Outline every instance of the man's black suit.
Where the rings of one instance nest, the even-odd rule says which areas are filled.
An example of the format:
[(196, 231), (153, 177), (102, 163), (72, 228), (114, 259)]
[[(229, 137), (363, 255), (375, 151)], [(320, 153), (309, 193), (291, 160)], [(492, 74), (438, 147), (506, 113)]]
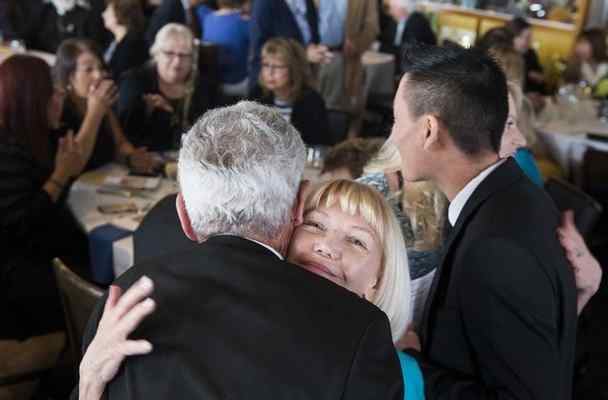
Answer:
[(560, 217), (548, 196), (527, 179), (513, 160), (508, 160), (491, 173), (477, 188), (466, 203), (446, 243), (444, 257), (433, 284), (425, 312), (421, 334), (423, 369), (427, 399), (521, 399), (550, 400), (571, 398), (576, 328), (576, 298), (574, 278), (555, 233)]
[[(249, 79), (250, 91), (251, 93), (257, 84), (261, 66), (261, 52), (262, 48), (267, 41), (273, 38), (278, 38), (294, 39), (305, 47), (304, 39), (295, 17), (288, 5), (284, 0), (254, 0), (252, 4), (250, 30), (250, 50)], [(311, 38), (310, 42), (318, 44), (320, 39), (318, 27), (319, 21), (317, 11), (315, 6), (313, 0), (306, 0), (307, 12), (306, 18), (310, 29)]]
[[(180, 0), (163, 0), (150, 18), (145, 35), (145, 39), (150, 47), (153, 43), (156, 35), (160, 29), (169, 23), (173, 23), (186, 24), (188, 19), (186, 13), (188, 12), (192, 13), (192, 10), (186, 10)], [(194, 37), (199, 37), (201, 32), (198, 20), (194, 14), (191, 14), (191, 27)]]
[[(126, 289), (145, 273), (155, 282), (154, 298), (157, 304), (155, 312), (145, 320), (132, 336), (150, 339), (154, 346), (152, 354), (127, 359), (117, 376), (106, 389), (109, 399), (368, 399), (402, 399), (403, 387), (399, 363), (392, 342), (387, 318), (378, 308), (337, 285), (281, 260), (269, 250), (256, 243), (233, 236), (216, 236), (203, 243), (194, 251), (176, 254), (132, 268), (117, 280), (118, 285)], [(90, 342), (96, 329), (102, 308), (101, 302), (93, 315), (85, 336), (85, 346)]]
[(399, 42), (399, 45), (395, 45), (395, 39), (397, 32), (398, 24), (392, 17), (387, 17), (383, 24), (385, 28), (380, 35), (381, 46), (379, 51), (393, 54), (397, 62), (397, 66), (396, 73), (400, 75), (402, 58), (403, 53), (410, 47), (417, 44), (437, 45), (437, 39), (426, 16), (420, 12), (412, 12), (408, 17)]

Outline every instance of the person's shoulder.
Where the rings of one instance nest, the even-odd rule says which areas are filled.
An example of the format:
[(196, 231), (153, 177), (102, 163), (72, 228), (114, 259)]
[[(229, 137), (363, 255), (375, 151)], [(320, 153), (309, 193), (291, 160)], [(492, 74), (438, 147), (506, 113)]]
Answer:
[(321, 103), (324, 105), (325, 103), (322, 96), (317, 90), (307, 85), (303, 87), (299, 97), (298, 102), (309, 103)]
[(121, 79), (121, 83), (126, 83), (131, 85), (136, 83), (143, 84), (153, 84), (156, 78), (155, 64), (150, 61), (141, 65), (125, 71)]

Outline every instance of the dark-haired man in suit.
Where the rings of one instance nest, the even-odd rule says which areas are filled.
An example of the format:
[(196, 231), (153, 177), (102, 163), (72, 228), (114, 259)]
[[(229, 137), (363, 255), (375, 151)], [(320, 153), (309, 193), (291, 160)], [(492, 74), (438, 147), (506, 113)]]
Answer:
[(403, 162), (404, 178), (409, 181), (432, 180), (451, 201), (447, 215), (452, 228), (444, 248), (443, 259), (435, 276), (424, 314), (421, 330), (422, 354), (412, 351), (422, 365), (427, 399), (571, 399), (576, 328), (576, 293), (574, 277), (555, 233), (560, 221), (560, 215), (547, 195), (528, 180), (513, 160), (499, 161), (498, 150), (508, 113), (507, 90), (504, 74), (492, 59), (474, 50), (466, 50), (456, 46), (443, 48), (424, 46), (410, 49), (404, 59), (405, 73), (394, 101), (395, 123), (390, 139), (399, 147)]

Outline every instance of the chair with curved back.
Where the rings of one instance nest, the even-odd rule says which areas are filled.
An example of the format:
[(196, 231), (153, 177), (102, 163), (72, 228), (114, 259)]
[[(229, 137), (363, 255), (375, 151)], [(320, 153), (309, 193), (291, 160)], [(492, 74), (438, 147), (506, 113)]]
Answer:
[(55, 274), (63, 306), (69, 343), (75, 365), (79, 365), (82, 343), (82, 337), (90, 316), (98, 300), (102, 297), (103, 291), (97, 286), (83, 279), (66, 266), (60, 259), (56, 258), (53, 261)]

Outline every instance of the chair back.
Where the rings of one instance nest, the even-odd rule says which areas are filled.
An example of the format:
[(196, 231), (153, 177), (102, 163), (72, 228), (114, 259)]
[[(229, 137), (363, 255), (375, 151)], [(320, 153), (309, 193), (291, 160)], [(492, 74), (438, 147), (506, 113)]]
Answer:
[(562, 212), (568, 210), (573, 210), (576, 226), (580, 233), (585, 237), (589, 236), (600, 217), (602, 212), (602, 207), (595, 199), (576, 187), (564, 181), (558, 179), (550, 178), (545, 184), (545, 190), (554, 201), (558, 209)]
[(82, 337), (91, 314), (98, 300), (102, 297), (103, 291), (97, 286), (83, 279), (71, 270), (59, 259), (55, 258), (53, 262), (55, 275), (65, 315), (68, 338), (73, 355), (74, 360), (78, 365), (82, 346)]

